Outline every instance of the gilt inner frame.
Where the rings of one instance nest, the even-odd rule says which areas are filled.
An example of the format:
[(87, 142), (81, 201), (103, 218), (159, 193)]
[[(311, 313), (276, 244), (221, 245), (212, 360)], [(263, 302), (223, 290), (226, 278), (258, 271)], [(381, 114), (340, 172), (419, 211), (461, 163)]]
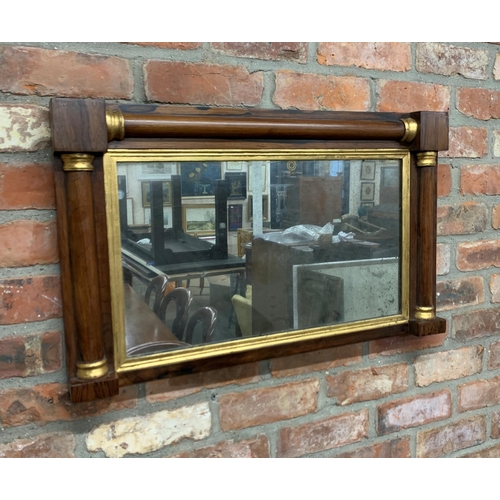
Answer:
[[(410, 316), (409, 303), (410, 255), (410, 152), (406, 149), (268, 149), (264, 150), (246, 149), (189, 149), (180, 150), (150, 149), (118, 150), (110, 149), (104, 156), (104, 176), (106, 200), (106, 215), (108, 230), (108, 242), (115, 369), (117, 373), (181, 364), (185, 362), (201, 361), (210, 358), (296, 343), (306, 340), (313, 340), (408, 323)], [(133, 358), (126, 356), (125, 335), (123, 285), (121, 254), (121, 244), (118, 203), (117, 173), (116, 166), (117, 162), (163, 161), (167, 162), (184, 161), (239, 161), (320, 160), (401, 160), (401, 251), (400, 258), (401, 280), (400, 294), (401, 314), (308, 329), (288, 331), (209, 344)]]

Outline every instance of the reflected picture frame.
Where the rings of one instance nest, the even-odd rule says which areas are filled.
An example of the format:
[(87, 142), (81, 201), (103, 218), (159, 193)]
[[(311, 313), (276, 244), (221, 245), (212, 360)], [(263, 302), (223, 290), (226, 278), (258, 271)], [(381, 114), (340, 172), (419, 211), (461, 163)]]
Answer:
[(374, 201), (375, 197), (375, 183), (373, 182), (362, 182), (361, 185), (361, 194), (360, 198), (362, 202), (367, 202)]
[(375, 180), (376, 169), (376, 165), (374, 161), (366, 161), (366, 160), (362, 162), (361, 168), (360, 179), (363, 180)]
[[(269, 195), (262, 195), (262, 216), (264, 221), (267, 221), (269, 217), (268, 218), (269, 210)], [(253, 195), (249, 195), (248, 198), (248, 203), (247, 218), (248, 222), (252, 222), (253, 220)]]
[[(151, 202), (150, 195), (151, 185), (150, 181), (141, 181), (142, 204), (143, 208), (151, 208)], [(172, 206), (171, 189), (171, 182), (169, 181), (162, 182), (163, 194), (163, 206), (166, 207)]]
[(228, 183), (228, 199), (246, 199), (247, 195), (247, 176), (246, 172), (232, 173), (226, 172), (225, 177)]
[(242, 228), (243, 222), (243, 205), (239, 204), (232, 204), (228, 206), (228, 227), (229, 231), (236, 231), (240, 228)]
[(207, 197), (214, 196), (216, 180), (222, 179), (221, 174), (221, 162), (201, 161), (193, 161), (191, 162), (183, 162), (180, 167), (181, 179), (181, 187), (182, 197)]
[(183, 229), (185, 233), (200, 236), (209, 236), (215, 234), (216, 227), (215, 204), (182, 204), (183, 222)]

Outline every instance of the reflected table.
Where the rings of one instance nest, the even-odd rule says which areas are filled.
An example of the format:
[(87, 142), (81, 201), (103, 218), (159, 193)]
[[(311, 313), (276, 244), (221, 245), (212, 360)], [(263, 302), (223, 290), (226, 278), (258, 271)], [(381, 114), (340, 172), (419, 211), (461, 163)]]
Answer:
[(156, 315), (138, 294), (134, 291), (130, 285), (124, 285), (124, 294), (125, 327), (126, 343), (126, 355), (151, 354), (190, 345), (179, 340), (161, 320)]

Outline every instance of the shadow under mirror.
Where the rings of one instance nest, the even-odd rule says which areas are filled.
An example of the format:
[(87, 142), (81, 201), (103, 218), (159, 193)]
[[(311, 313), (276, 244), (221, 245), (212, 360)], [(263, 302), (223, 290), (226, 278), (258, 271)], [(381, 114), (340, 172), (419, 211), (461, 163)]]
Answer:
[(129, 358), (285, 332), (322, 328), (334, 329), (343, 324), (361, 322), (363, 328), (408, 318), (408, 242), (403, 230), (409, 186), (409, 153), (400, 150), (381, 152), (329, 152), (312, 159), (271, 158), (260, 160), (214, 161), (215, 154), (205, 160), (187, 161), (161, 153), (156, 159), (111, 152), (106, 155), (109, 170), (118, 182), (117, 211), (119, 218), (123, 296), (125, 354)]

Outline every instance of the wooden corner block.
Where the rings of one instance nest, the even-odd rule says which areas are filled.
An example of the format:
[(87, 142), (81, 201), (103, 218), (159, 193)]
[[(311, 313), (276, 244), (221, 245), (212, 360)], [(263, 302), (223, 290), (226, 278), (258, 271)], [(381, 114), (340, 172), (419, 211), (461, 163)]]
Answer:
[(449, 147), (449, 120), (448, 113), (444, 112), (431, 112), (424, 111), (416, 113), (412, 113), (411, 117), (417, 121), (418, 127), (417, 136), (411, 145), (411, 151), (446, 151)]
[(55, 98), (50, 101), (50, 121), (52, 133), (52, 145), (55, 153), (104, 153), (108, 147), (106, 119), (106, 106), (104, 100), (88, 99)]
[(431, 320), (418, 320), (416, 319), (410, 320), (409, 327), (409, 333), (416, 336), (420, 337), (442, 333), (446, 332), (446, 320), (443, 318), (437, 317)]
[(105, 398), (118, 395), (119, 391), (119, 382), (118, 377), (114, 374), (98, 380), (83, 380), (76, 378), (71, 378), (69, 383), (70, 391), (70, 395), (72, 403), (82, 402)]

